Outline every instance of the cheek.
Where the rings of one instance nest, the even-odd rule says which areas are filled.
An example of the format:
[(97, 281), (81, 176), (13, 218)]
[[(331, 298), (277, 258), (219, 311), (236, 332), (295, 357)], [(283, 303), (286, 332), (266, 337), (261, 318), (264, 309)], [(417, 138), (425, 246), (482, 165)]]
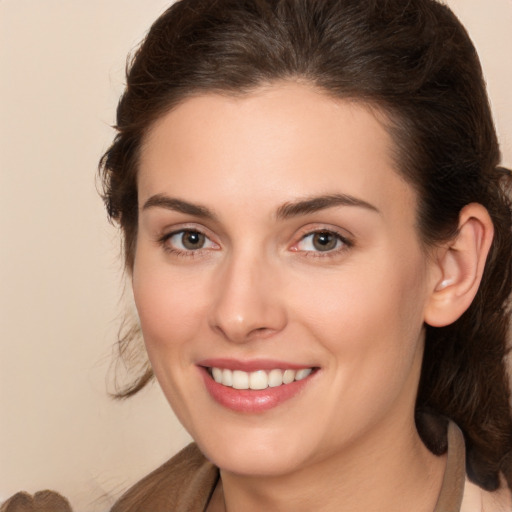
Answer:
[(415, 253), (398, 258), (395, 253), (381, 253), (377, 256), (345, 268), (339, 274), (328, 276), (303, 276), (301, 285), (295, 291), (289, 290), (288, 295), (296, 300), (297, 321), (308, 327), (332, 355), (352, 373), (357, 373), (362, 365), (374, 364), (380, 372), (385, 370), (383, 363), (387, 363), (387, 369), (391, 374), (405, 359), (410, 362), (416, 350), (419, 336), (422, 330), (425, 292), (425, 277), (423, 259), (420, 254)]
[(205, 299), (208, 295), (206, 291), (207, 282), (203, 279), (188, 276), (182, 272), (172, 271), (170, 267), (166, 269), (155, 265), (147, 265), (141, 258), (134, 268), (133, 279), (133, 293), (140, 320), (145, 342), (149, 352), (172, 350), (192, 339), (199, 328), (204, 317), (207, 305)]

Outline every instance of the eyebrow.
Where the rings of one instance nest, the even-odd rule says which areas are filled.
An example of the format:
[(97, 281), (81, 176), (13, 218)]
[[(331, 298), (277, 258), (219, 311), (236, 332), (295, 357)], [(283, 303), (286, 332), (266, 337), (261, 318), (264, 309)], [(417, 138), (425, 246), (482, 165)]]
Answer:
[(285, 219), (297, 216), (305, 215), (326, 209), (338, 206), (351, 206), (363, 208), (373, 212), (380, 213), (378, 209), (373, 205), (365, 201), (349, 195), (343, 194), (332, 194), (328, 195), (318, 196), (285, 204), (278, 208), (276, 215), (278, 219)]
[[(380, 213), (376, 207), (365, 201), (346, 194), (331, 194), (329, 195), (317, 196), (293, 202), (288, 202), (279, 207), (276, 212), (276, 219), (286, 219), (312, 213), (326, 209), (341, 206), (350, 206), (363, 208), (373, 212)], [(191, 203), (180, 199), (174, 198), (161, 194), (157, 194), (150, 197), (143, 205), (142, 210), (146, 210), (155, 207), (162, 208), (206, 219), (215, 220), (216, 216), (213, 212), (204, 206)]]
[(175, 211), (186, 214), (198, 217), (212, 220), (216, 218), (216, 217), (212, 211), (205, 207), (175, 198), (169, 197), (161, 194), (157, 194), (150, 197), (143, 205), (142, 210), (148, 210), (146, 209), (157, 207)]

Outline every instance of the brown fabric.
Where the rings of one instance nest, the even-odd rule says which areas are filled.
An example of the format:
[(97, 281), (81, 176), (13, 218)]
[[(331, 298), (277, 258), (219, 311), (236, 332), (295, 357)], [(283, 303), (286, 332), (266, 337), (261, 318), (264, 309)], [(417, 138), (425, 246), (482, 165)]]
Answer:
[(113, 512), (204, 512), (219, 478), (219, 471), (214, 465), (206, 460), (195, 443), (191, 443), (166, 463), (140, 481), (123, 495), (110, 511)]
[(448, 446), (447, 458), (445, 472), (441, 489), (434, 511), (435, 512), (456, 512), (460, 511), (464, 493), (465, 481), (465, 447), (463, 435), (459, 428), (451, 421), (448, 426), (447, 440)]
[(72, 512), (69, 502), (61, 495), (53, 491), (46, 490), (44, 491), (37, 492), (33, 497), (27, 493), (23, 492), (19, 492), (6, 501), (0, 508), (0, 512)]

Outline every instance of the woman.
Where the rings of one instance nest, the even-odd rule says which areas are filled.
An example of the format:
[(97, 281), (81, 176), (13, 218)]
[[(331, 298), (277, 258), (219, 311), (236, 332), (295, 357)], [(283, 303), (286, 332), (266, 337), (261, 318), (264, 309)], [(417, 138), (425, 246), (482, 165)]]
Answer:
[[(108, 213), (122, 228), (127, 269), (131, 276), (140, 323), (151, 366), (121, 395), (130, 396), (150, 381), (154, 373), (177, 416), (196, 442), (126, 493), (113, 508), (114, 512), (142, 510), (318, 510), (441, 511), (510, 510), (512, 424), (506, 367), (511, 241), (511, 209), (506, 195), (511, 174), (499, 166), (500, 155), (478, 59), (467, 34), (449, 9), (433, 0), (183, 0), (172, 6), (155, 22), (132, 62), (117, 117), (118, 135), (101, 162)], [(120, 343), (123, 351), (138, 333), (132, 328)]]

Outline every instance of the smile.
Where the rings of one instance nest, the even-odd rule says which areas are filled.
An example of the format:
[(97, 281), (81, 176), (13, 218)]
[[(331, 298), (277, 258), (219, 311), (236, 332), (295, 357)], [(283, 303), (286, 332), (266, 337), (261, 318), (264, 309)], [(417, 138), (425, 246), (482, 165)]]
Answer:
[(233, 370), (225, 368), (212, 367), (207, 370), (216, 383), (239, 390), (263, 390), (269, 388), (274, 388), (285, 385), (288, 385), (295, 381), (299, 381), (304, 379), (312, 373), (313, 368), (305, 368), (297, 370), (291, 369), (282, 370), (277, 368), (269, 370), (262, 369), (250, 372), (239, 370)]
[(278, 361), (263, 360), (244, 362), (228, 359), (203, 360), (197, 365), (208, 393), (214, 401), (223, 407), (239, 413), (262, 413), (272, 409), (302, 393), (304, 389), (314, 386), (313, 382), (317, 380), (316, 376), (320, 373), (320, 368), (316, 366), (307, 367)]

